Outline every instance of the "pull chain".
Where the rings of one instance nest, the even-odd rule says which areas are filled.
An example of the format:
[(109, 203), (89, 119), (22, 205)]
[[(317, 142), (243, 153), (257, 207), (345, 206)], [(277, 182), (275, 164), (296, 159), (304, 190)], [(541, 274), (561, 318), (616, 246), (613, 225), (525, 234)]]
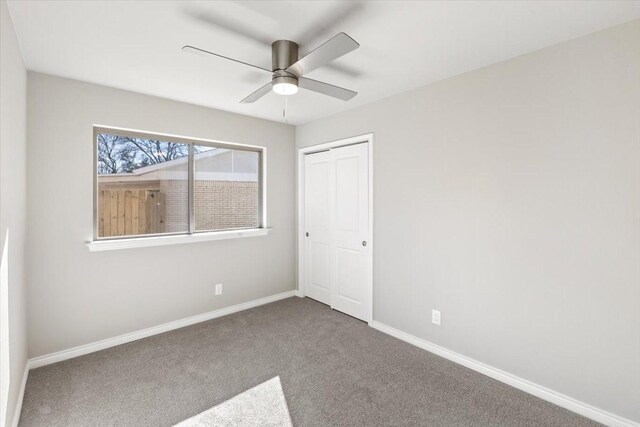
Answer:
[(285, 105), (283, 109), (283, 115), (285, 124), (288, 124), (287, 115), (286, 117), (286, 112), (288, 108), (288, 96), (285, 96)]

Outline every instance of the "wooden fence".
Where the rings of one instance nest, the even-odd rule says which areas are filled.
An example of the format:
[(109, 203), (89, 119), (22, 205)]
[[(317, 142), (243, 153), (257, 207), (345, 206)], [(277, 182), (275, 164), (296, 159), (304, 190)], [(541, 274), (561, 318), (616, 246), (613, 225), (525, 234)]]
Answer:
[(98, 237), (105, 237), (160, 233), (165, 232), (165, 195), (160, 190), (112, 189), (112, 190), (99, 190), (98, 211)]

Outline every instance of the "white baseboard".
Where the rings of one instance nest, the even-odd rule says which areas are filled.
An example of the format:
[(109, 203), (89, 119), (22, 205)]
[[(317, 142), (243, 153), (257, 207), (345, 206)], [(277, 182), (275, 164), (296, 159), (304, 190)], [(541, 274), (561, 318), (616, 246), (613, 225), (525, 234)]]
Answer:
[(295, 291), (291, 290), (286, 292), (255, 300), (197, 315), (130, 333), (79, 346), (53, 353), (29, 359), (28, 364), (28, 369), (33, 369), (66, 360), (137, 340), (158, 334), (227, 315), (255, 307), (291, 297), (295, 295)]
[(17, 427), (19, 422), (24, 396), (28, 376), (29, 368), (29, 363), (27, 362), (24, 369), (21, 385), (15, 406), (12, 423), (11, 422), (12, 427)]
[(636, 427), (640, 425), (633, 421), (613, 414), (567, 396), (483, 363), (457, 353), (450, 350), (376, 321), (372, 321), (369, 325), (378, 330), (399, 339), (471, 369), (533, 395), (608, 426), (623, 427)]
[(300, 298), (304, 298), (304, 296), (301, 291), (296, 289), (294, 292), (295, 292), (295, 296), (299, 297)]

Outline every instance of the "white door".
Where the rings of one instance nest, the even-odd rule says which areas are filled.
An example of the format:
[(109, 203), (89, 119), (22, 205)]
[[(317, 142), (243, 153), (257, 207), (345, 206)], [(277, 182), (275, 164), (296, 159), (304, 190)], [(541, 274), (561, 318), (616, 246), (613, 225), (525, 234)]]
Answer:
[(369, 219), (368, 146), (364, 143), (331, 149), (332, 158), (331, 191), (332, 230), (331, 249), (331, 307), (361, 320), (370, 320), (370, 283), (368, 261), (370, 249), (368, 245)]
[(368, 144), (363, 143), (336, 148), (305, 156), (305, 174), (304, 231), (305, 289), (306, 295), (354, 317), (367, 321), (371, 320), (371, 251), (369, 243), (369, 179)]
[(305, 268), (305, 287), (306, 295), (323, 303), (330, 304), (330, 241), (331, 237), (329, 203), (330, 151), (305, 155)]

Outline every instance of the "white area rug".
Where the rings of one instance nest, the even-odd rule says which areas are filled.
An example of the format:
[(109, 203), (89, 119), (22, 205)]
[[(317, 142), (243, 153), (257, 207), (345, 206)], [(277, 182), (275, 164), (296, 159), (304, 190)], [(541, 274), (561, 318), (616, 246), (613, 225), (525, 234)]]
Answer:
[(221, 426), (272, 426), (293, 427), (279, 376), (267, 381), (236, 396), (195, 416), (177, 424), (173, 427), (198, 427)]

